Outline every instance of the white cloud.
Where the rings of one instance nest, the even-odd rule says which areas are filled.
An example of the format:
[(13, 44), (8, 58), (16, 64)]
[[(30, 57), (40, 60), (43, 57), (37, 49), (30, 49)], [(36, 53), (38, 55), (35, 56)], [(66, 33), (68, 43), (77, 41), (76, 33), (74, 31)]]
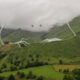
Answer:
[[(33, 31), (45, 31), (51, 28), (52, 26), (49, 25), (53, 25), (57, 23), (62, 24), (66, 23), (66, 22), (71, 20), (75, 17), (80, 15), (80, 0), (0, 0), (0, 23), (3, 24), (7, 24), (5, 25), (12, 28), (13, 27), (17, 28), (19, 27)], [(33, 29), (31, 26), (33, 23), (35, 26)], [(42, 26), (44, 27), (39, 27), (40, 24), (44, 25)]]

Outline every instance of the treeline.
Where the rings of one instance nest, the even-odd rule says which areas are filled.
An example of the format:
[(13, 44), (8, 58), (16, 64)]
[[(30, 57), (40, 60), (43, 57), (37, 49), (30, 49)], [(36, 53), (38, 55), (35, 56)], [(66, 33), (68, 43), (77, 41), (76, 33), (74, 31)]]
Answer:
[(17, 70), (26, 69), (32, 67), (37, 67), (45, 65), (49, 65), (48, 64), (47, 62), (43, 63), (45, 62), (39, 62), (38, 61), (31, 63), (29, 62), (25, 65), (18, 66), (17, 63), (11, 64), (9, 68), (9, 70), (7, 70), (7, 64), (3, 64), (0, 69), (0, 73), (7, 72), (16, 71)]
[(74, 69), (70, 74), (69, 71), (65, 73), (65, 75), (63, 79), (64, 80), (80, 80), (80, 69)]
[(25, 79), (28, 80), (42, 80), (46, 79), (42, 76), (37, 76), (32, 73), (32, 71), (30, 71), (27, 75), (23, 72), (17, 72), (15, 76), (11, 74), (9, 77), (0, 77), (0, 80), (18, 80), (16, 79), (21, 80)]
[(35, 59), (34, 57), (33, 59), (33, 55), (30, 54), (28, 57), (29, 59), (26, 58), (26, 60), (24, 57), (20, 58), (19, 56), (15, 56), (10, 54), (10, 55), (6, 62), (8, 63), (3, 63), (0, 67), (0, 73), (14, 71), (19, 70), (32, 67), (37, 67), (46, 65), (50, 64), (48, 62), (49, 60), (45, 62), (43, 61), (38, 60), (40, 59), (40, 55), (36, 55)]

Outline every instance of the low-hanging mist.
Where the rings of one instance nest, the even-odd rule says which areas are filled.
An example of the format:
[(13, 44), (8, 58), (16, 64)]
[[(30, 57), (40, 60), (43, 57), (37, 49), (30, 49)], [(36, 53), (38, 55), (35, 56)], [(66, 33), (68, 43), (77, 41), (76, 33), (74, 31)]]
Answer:
[[(65, 23), (70, 21), (77, 16), (79, 16), (80, 14), (80, 0), (0, 0), (0, 24), (5, 25), (5, 27), (16, 28), (20, 28), (32, 31), (47, 31), (54, 26), (51, 26), (55, 24), (59, 24), (61, 25)], [(40, 23), (43, 26), (41, 27), (40, 28)], [(34, 25), (34, 27), (31, 27), (31, 25)]]

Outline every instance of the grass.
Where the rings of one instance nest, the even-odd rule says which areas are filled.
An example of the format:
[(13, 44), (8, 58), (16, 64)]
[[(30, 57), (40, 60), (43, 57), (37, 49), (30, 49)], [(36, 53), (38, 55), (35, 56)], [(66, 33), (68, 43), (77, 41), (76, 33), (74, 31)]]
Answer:
[[(64, 75), (65, 74), (54, 71), (53, 67), (51, 66), (43, 66), (39, 67), (36, 67), (27, 69), (19, 70), (21, 72), (25, 72), (23, 73), (28, 74), (30, 70), (31, 72), (32, 70), (32, 73), (38, 76), (43, 76), (47, 79), (52, 80), (56, 79), (57, 80), (62, 80), (64, 76)], [(1, 73), (0, 76), (7, 76), (12, 75), (10, 74), (16, 75), (17, 71), (13, 71), (15, 72), (9, 72)]]
[(65, 69), (69, 69), (70, 72), (72, 72), (72, 70), (76, 69), (80, 69), (80, 65), (53, 65), (53, 68), (57, 71), (59, 71), (60, 68), (63, 72)]
[[(4, 54), (8, 54), (6, 56), (2, 58), (0, 64), (3, 63), (3, 62), (8, 64), (11, 59), (14, 61), (16, 61), (16, 57), (18, 57), (18, 60), (21, 62), (23, 59), (25, 64), (27, 61), (32, 59), (33, 58), (35, 61), (37, 58), (34, 56), (39, 55), (40, 57), (38, 59), (40, 61), (47, 62), (52, 63), (50, 64), (56, 63), (58, 64), (60, 59), (63, 60), (64, 63), (68, 63), (68, 64), (72, 63), (75, 64), (75, 63), (79, 64), (80, 62), (79, 63), (80, 59), (80, 49), (79, 51), (80, 45), (79, 46), (80, 42), (80, 36), (78, 36), (70, 40), (58, 42), (46, 43), (33, 43), (28, 46), (21, 48), (18, 47), (18, 45), (13, 46), (7, 45), (4, 46), (0, 48), (1, 53), (0, 55), (4, 53)], [(31, 58), (29, 57), (30, 53), (32, 55), (32, 58)], [(49, 58), (49, 62), (48, 60)]]

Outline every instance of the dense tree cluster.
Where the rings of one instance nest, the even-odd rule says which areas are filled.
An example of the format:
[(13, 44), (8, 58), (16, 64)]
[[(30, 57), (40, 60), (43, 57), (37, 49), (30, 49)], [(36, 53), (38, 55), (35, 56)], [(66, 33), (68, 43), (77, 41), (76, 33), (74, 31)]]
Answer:
[[(10, 72), (11, 71), (21, 70), (21, 69), (30, 68), (30, 67), (39, 67), (39, 66), (48, 65), (48, 61), (49, 59), (45, 62), (44, 61), (41, 61), (39, 60), (40, 59), (40, 55), (38, 54), (35, 55), (35, 57), (32, 54), (29, 54), (27, 58), (24, 55), (22, 57), (21, 56), (14, 56), (15, 55), (9, 54), (9, 56), (7, 60), (7, 63), (4, 63), (0, 66), (0, 73), (2, 73), (2, 72)], [(28, 59), (27, 58), (28, 58)], [(9, 66), (8, 66), (9, 65)]]
[(68, 73), (64, 76), (63, 80), (80, 80), (80, 69), (74, 69), (71, 74), (68, 74)]
[(64, 80), (74, 80), (72, 76), (68, 75), (65, 75), (63, 79)]
[(73, 75), (76, 80), (80, 80), (80, 69), (74, 69), (72, 72)]
[(21, 80), (25, 80), (23, 79), (28, 80), (42, 80), (46, 79), (42, 76), (37, 76), (32, 73), (32, 71), (30, 71), (27, 75), (23, 72), (17, 72), (17, 74), (15, 75), (11, 75), (8, 77), (0, 77), (0, 80), (18, 80), (16, 79)]

